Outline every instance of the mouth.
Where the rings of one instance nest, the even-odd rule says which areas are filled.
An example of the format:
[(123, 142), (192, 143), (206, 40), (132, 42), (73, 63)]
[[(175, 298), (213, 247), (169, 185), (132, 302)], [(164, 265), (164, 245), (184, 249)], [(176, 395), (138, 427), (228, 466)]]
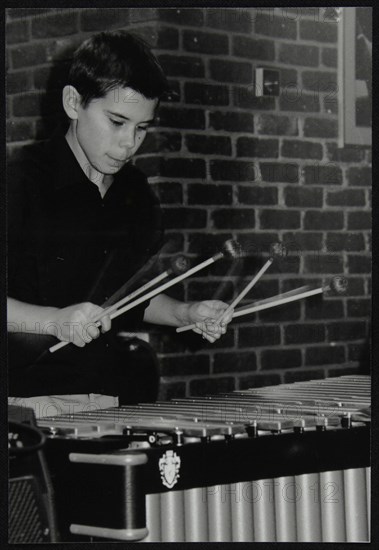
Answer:
[(107, 156), (111, 159), (110, 160), (116, 163), (125, 163), (128, 159), (130, 157), (128, 157), (121, 159), (114, 158), (109, 155)]

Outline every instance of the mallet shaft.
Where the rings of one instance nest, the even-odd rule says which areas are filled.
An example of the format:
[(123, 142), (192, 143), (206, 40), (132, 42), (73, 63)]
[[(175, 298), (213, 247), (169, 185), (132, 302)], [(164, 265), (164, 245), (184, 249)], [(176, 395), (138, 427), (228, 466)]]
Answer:
[(306, 298), (315, 295), (323, 293), (325, 289), (321, 287), (314, 289), (308, 291), (299, 293), (292, 296), (282, 297), (277, 299), (273, 298), (266, 302), (268, 303), (253, 304), (249, 307), (247, 306), (235, 311), (232, 318), (235, 318), (252, 313), (266, 309), (278, 306), (294, 301)]
[(111, 306), (105, 309), (100, 316), (97, 316), (94, 321), (100, 320), (104, 316), (113, 312), (126, 303), (129, 302), (153, 286), (159, 283), (170, 275), (169, 271), (165, 271), (153, 279), (120, 300)]
[[(223, 253), (219, 253), (214, 256), (193, 267), (186, 272), (165, 283), (146, 294), (110, 314), (110, 318), (112, 319), (117, 317), (129, 310), (139, 305), (145, 301), (161, 293), (168, 288), (180, 282), (195, 273), (207, 267), (219, 259), (223, 257)], [(49, 352), (53, 353), (59, 349), (67, 345), (69, 342), (63, 341), (49, 348)], [(100, 326), (99, 321), (95, 325)], [(113, 308), (118, 304), (114, 304)]]
[(263, 266), (260, 270), (248, 284), (233, 301), (223, 313), (219, 317), (216, 321), (216, 324), (219, 324), (235, 307), (244, 297), (255, 285), (265, 272), (269, 268), (273, 261), (273, 258), (269, 258), (269, 259)]
[[(322, 287), (314, 289), (310, 289), (309, 286), (305, 286), (292, 290), (286, 293), (265, 299), (240, 308), (234, 312), (232, 317), (233, 319), (247, 314), (277, 306), (297, 300), (309, 297), (313, 295), (319, 294), (329, 289), (329, 287)], [(194, 329), (197, 325), (193, 324), (177, 328), (176, 332), (183, 332)]]

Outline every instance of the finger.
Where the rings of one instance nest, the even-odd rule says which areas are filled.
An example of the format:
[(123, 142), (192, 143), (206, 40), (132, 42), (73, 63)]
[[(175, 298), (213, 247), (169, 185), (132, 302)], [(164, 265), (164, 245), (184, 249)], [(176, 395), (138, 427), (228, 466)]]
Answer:
[(207, 332), (212, 335), (218, 335), (222, 333), (222, 331), (225, 331), (225, 326), (218, 323), (214, 322), (216, 323), (214, 323), (210, 325), (207, 324)]
[(208, 330), (208, 328), (207, 327), (203, 328), (202, 332), (203, 336), (207, 338), (208, 339), (215, 339), (215, 336), (216, 338), (218, 334), (217, 325), (216, 327), (212, 327), (212, 330)]
[(222, 321), (221, 320), (221, 324), (220, 322), (218, 326), (219, 328), (219, 332), (223, 334), (225, 334), (226, 331), (228, 326), (228, 323), (226, 323)]
[(216, 333), (217, 333), (218, 329), (218, 326), (214, 320), (212, 320), (204, 323), (205, 329), (206, 332), (211, 334)]
[(205, 336), (204, 334), (204, 339), (210, 342), (210, 343), (214, 343), (216, 339), (214, 336), (207, 334)]
[(208, 331), (207, 326), (205, 322), (198, 322), (196, 323), (196, 327), (201, 333), (202, 334), (206, 334)]
[(207, 337), (215, 338), (220, 336), (219, 332), (215, 331), (211, 332), (207, 331), (205, 333)]
[[(73, 333), (72, 340), (71, 340), (74, 345), (79, 347), (83, 347), (85, 346), (87, 342), (85, 341), (83, 337), (82, 330), (75, 329)], [(88, 338), (88, 342), (90, 341)]]
[(208, 333), (206, 336), (206, 339), (212, 343), (219, 339), (221, 335), (219, 335), (213, 334), (213, 335)]
[(101, 325), (101, 332), (104, 333), (110, 330), (111, 328), (111, 323), (112, 325), (111, 319), (109, 315), (105, 315), (107, 316), (102, 317), (100, 321)]
[(90, 339), (95, 339), (99, 337), (100, 335), (100, 331), (96, 325), (92, 323), (91, 324), (87, 324), (85, 327), (85, 336), (92, 338)]
[(75, 343), (81, 347), (82, 347), (92, 341), (92, 338), (88, 332), (87, 327), (88, 329), (88, 324), (82, 324), (76, 327), (75, 326), (74, 337), (74, 343)]

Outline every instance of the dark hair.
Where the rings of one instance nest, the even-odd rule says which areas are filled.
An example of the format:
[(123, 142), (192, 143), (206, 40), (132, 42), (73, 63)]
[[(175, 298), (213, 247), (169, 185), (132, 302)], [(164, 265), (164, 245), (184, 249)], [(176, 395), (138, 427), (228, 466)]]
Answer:
[(118, 87), (127, 87), (131, 88), (149, 99), (160, 98), (164, 93), (169, 91), (169, 85), (162, 69), (147, 43), (140, 38), (121, 30), (122, 31), (102, 32), (91, 37), (81, 44), (75, 53), (69, 74), (68, 84), (74, 86), (82, 97), (82, 106), (86, 107), (92, 99), (104, 97), (107, 92)]

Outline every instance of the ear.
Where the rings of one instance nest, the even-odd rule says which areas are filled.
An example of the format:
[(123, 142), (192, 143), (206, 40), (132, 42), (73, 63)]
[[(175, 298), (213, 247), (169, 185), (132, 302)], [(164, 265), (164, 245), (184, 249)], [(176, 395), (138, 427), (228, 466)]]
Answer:
[(81, 102), (81, 96), (74, 86), (66, 85), (63, 89), (62, 95), (62, 99), (63, 107), (68, 117), (72, 120), (78, 119), (78, 110), (80, 106)]

